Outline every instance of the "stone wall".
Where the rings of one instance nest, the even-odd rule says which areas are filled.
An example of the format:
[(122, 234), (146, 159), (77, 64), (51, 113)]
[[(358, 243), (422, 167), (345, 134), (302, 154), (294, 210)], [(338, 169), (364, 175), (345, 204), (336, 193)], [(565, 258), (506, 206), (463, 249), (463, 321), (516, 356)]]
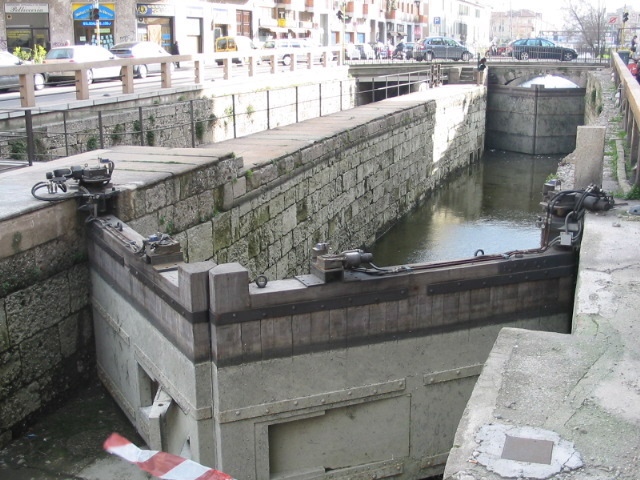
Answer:
[(12, 429), (19, 430), (43, 410), (54, 406), (81, 383), (93, 378), (95, 369), (95, 352), (89, 294), (90, 287), (83, 222), (78, 217), (74, 201), (31, 212), (0, 222), (0, 445), (11, 440)]
[[(318, 241), (329, 241), (334, 251), (371, 244), (393, 224), (454, 172), (479, 159), (483, 149), (485, 96), (482, 90), (472, 90), (424, 102), (418, 101), (420, 93), (405, 107), (392, 101), (360, 107), (349, 112), (350, 121), (341, 123), (337, 132), (324, 136), (315, 136), (331, 119), (313, 119), (297, 126), (298, 133), (286, 133), (275, 141), (293, 147), (269, 156), (272, 134), (268, 131), (252, 137), (252, 145), (264, 145), (264, 156), (249, 165), (240, 156), (231, 170), (223, 169), (226, 176), (205, 176), (195, 171), (169, 183), (146, 186), (127, 193), (121, 204), (128, 207), (117, 215), (144, 235), (166, 230), (181, 242), (189, 262), (213, 260), (219, 263), (236, 261), (247, 267), (253, 275), (264, 274), (271, 278), (284, 278), (306, 271), (310, 249)], [(380, 104), (392, 106), (392, 111), (379, 114)], [(218, 146), (233, 149), (234, 142), (223, 142)], [(301, 134), (307, 138), (298, 143), (293, 140)]]

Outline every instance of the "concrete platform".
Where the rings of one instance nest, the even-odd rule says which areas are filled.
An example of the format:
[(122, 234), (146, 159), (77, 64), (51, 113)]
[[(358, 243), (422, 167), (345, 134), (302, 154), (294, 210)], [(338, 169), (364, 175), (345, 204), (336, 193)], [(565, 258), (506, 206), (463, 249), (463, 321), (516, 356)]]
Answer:
[[(640, 243), (640, 217), (625, 215), (628, 206), (622, 206), (603, 215), (590, 214), (587, 218), (580, 259), (580, 271), (576, 294), (573, 335), (567, 335), (508, 329), (502, 330), (479, 379), (462, 420), (447, 465), (445, 478), (462, 480), (512, 478), (640, 479), (640, 296), (640, 259), (637, 248)], [(526, 457), (537, 447), (526, 440), (550, 440), (554, 443), (550, 462)], [(514, 438), (526, 439), (519, 454), (509, 455), (507, 444)], [(564, 451), (561, 441), (570, 444), (571, 454)]]
[[(604, 214), (587, 213), (581, 249), (572, 334), (567, 335), (510, 329), (502, 330), (479, 378), (459, 426), (443, 478), (450, 480), (491, 480), (507, 478), (566, 479), (621, 479), (636, 480), (640, 478), (640, 257), (640, 216), (630, 215), (629, 210), (640, 203), (616, 199), (617, 207)], [(609, 161), (605, 160), (602, 187), (610, 195), (624, 191), (613, 178)], [(607, 104), (599, 123), (605, 124), (618, 115), (617, 108)], [(616, 126), (611, 124), (606, 137), (616, 139)], [(603, 72), (601, 80), (607, 89), (607, 73)]]

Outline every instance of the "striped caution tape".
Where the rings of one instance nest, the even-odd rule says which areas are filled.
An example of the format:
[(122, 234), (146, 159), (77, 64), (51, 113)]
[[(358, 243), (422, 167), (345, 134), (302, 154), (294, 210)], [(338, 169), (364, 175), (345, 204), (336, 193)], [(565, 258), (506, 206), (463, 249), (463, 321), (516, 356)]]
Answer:
[(118, 456), (136, 465), (142, 470), (164, 480), (235, 480), (230, 475), (204, 466), (193, 461), (179, 456), (160, 451), (144, 450), (139, 448), (117, 433), (112, 433), (104, 443), (104, 449), (108, 452)]

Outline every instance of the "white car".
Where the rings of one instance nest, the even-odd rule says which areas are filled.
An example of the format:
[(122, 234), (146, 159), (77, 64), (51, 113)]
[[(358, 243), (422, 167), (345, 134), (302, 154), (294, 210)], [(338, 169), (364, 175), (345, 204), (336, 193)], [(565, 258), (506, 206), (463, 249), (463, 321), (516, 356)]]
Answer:
[[(140, 59), (156, 57), (171, 57), (170, 53), (166, 51), (163, 47), (156, 43), (147, 41), (140, 41), (138, 42), (125, 42), (117, 44), (110, 48), (110, 52), (120, 58), (129, 58)], [(142, 64), (134, 66), (134, 73), (137, 78), (146, 78), (148, 73), (161, 73), (161, 63), (150, 63), (148, 64)], [(170, 63), (170, 69), (173, 69), (173, 63)]]
[[(103, 47), (95, 45), (73, 45), (53, 48), (45, 55), (44, 64), (83, 64), (89, 67), (87, 71), (87, 81), (90, 85), (95, 79), (106, 79), (117, 78), (121, 76), (121, 67), (118, 65), (108, 66), (97, 68), (91, 68), (92, 64), (97, 61), (112, 60), (116, 58), (115, 54)], [(71, 71), (51, 72), (46, 73), (46, 79), (47, 83), (51, 83), (52, 79), (60, 79), (64, 81), (68, 81), (75, 78), (75, 72)]]
[[(293, 51), (295, 52), (296, 62), (307, 62), (308, 56), (308, 52), (315, 47), (310, 41), (303, 39), (285, 39), (267, 40), (263, 45), (263, 50), (278, 49)], [(287, 66), (291, 64), (292, 58), (291, 54), (288, 52), (284, 52), (276, 55), (276, 60), (277, 62)], [(318, 63), (322, 61), (322, 54), (319, 53), (313, 57), (312, 61)], [(266, 61), (270, 61), (272, 57), (264, 55), (262, 58)]]
[[(19, 89), (19, 79), (18, 75), (0, 75), (0, 90), (10, 90)], [(6, 51), (0, 51), (0, 67), (5, 66), (16, 66), (28, 63), (23, 61), (16, 56)], [(43, 74), (38, 73), (34, 75), (34, 89), (39, 90), (44, 89), (45, 81)]]
[(345, 56), (345, 60), (360, 60), (363, 58), (360, 50), (353, 44), (349, 44), (345, 45), (345, 50), (344, 54)]

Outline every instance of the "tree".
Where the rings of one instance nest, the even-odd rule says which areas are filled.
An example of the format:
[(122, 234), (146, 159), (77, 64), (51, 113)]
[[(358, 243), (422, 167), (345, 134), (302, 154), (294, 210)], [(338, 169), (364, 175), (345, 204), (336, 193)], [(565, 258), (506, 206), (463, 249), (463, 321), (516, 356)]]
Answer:
[(601, 54), (604, 50), (605, 34), (607, 26), (607, 22), (605, 2), (600, 0), (594, 2), (591, 0), (566, 0), (565, 14), (565, 24), (567, 29), (575, 32), (581, 35), (584, 44)]

